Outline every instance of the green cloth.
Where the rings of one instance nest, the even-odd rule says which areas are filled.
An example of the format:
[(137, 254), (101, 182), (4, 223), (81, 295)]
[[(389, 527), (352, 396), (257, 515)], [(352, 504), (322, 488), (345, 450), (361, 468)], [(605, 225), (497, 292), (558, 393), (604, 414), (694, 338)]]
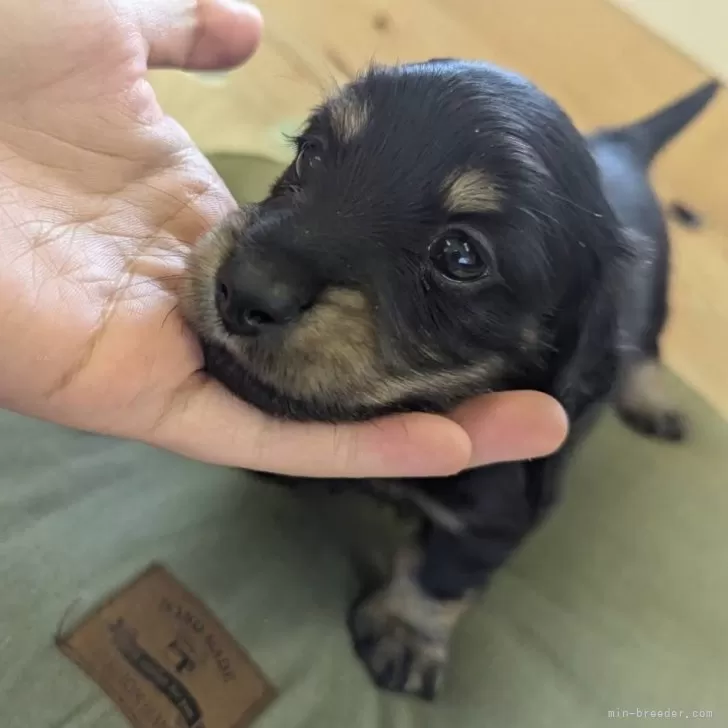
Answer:
[[(56, 650), (53, 638), (66, 610), (78, 600), (88, 606), (131, 578), (153, 561), (162, 561), (211, 608), (274, 682), (281, 695), (254, 725), (264, 728), (581, 728), (646, 724), (638, 718), (610, 719), (608, 710), (711, 710), (715, 718), (697, 724), (728, 726), (728, 693), (724, 680), (728, 658), (727, 600), (728, 424), (679, 381), (670, 385), (693, 419), (692, 441), (680, 447), (649, 441), (628, 432), (608, 413), (572, 463), (562, 504), (542, 529), (501, 573), (457, 632), (444, 691), (433, 706), (376, 691), (352, 652), (345, 628), (346, 609), (357, 592), (358, 561), (366, 548), (381, 560), (399, 537), (395, 521), (365, 497), (307, 497), (261, 484), (245, 473), (196, 463), (137, 444), (74, 432), (0, 412), (0, 723), (3, 728), (121, 728), (128, 724), (95, 684)], [(250, 172), (242, 160), (226, 168), (226, 176)], [(230, 183), (253, 197), (251, 185)]]

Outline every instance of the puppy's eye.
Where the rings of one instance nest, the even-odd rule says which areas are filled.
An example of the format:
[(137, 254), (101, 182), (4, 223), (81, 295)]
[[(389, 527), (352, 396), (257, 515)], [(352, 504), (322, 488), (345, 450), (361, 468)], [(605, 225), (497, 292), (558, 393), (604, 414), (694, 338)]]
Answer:
[(430, 260), (436, 271), (447, 279), (458, 282), (473, 282), (489, 276), (492, 272), (492, 263), (489, 251), (473, 236), (462, 230), (453, 229), (443, 233), (432, 242), (429, 249)]
[(299, 179), (303, 180), (307, 173), (323, 164), (323, 149), (321, 144), (316, 141), (305, 141), (301, 146), (294, 165), (296, 174)]

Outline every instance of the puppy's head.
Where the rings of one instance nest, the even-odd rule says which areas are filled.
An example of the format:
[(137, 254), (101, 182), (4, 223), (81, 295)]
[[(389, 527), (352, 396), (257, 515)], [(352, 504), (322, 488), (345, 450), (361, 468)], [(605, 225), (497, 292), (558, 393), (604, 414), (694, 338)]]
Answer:
[(441, 411), (474, 394), (505, 386), (548, 386), (546, 374), (555, 352), (576, 335), (584, 303), (597, 285), (615, 226), (599, 188), (597, 172), (579, 134), (553, 102), (524, 80), (483, 64), (437, 61), (370, 70), (314, 111), (296, 142), (296, 156), (262, 203), (242, 207), (203, 238), (191, 253), (182, 309), (203, 343), (208, 371), (244, 399), (272, 414), (303, 419), (346, 420), (411, 409)]

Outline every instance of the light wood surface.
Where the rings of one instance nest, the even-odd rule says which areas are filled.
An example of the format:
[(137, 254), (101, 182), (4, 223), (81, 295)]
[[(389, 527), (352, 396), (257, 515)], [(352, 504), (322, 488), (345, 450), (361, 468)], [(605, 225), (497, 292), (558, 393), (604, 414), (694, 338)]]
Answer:
[[(606, 0), (348, 0), (308, 0), (304, 2), (259, 0), (267, 23), (262, 49), (247, 66), (230, 74), (223, 82), (202, 83), (198, 77), (168, 72), (152, 75), (163, 107), (181, 122), (205, 151), (242, 150), (281, 155), (280, 130), (294, 127), (329, 87), (344, 80), (373, 59), (384, 62), (451, 56), (486, 59), (524, 73), (560, 101), (581, 128), (623, 121), (650, 111), (705, 80), (706, 72)], [(665, 344), (666, 358), (670, 366), (728, 417), (728, 353), (725, 341), (728, 330), (728, 186), (728, 91), (723, 90), (704, 115), (657, 160), (653, 179), (664, 202), (678, 200), (699, 212), (705, 223), (697, 232), (672, 226), (675, 263), (672, 298), (673, 313)]]
[(723, 0), (609, 0), (614, 4), (622, 8), (641, 23), (685, 52), (697, 62), (728, 83), (728, 43), (726, 43), (726, 31), (728, 27), (728, 4)]

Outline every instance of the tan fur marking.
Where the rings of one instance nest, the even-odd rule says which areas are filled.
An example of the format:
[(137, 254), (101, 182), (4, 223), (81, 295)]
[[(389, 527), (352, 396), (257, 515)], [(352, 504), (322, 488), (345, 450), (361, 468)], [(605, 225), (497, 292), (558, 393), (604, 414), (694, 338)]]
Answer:
[(414, 576), (421, 561), (421, 555), (414, 549), (405, 548), (397, 554), (391, 579), (387, 586), (375, 593), (357, 608), (353, 626), (355, 636), (359, 639), (375, 639), (375, 647), (367, 656), (367, 661), (374, 672), (379, 673), (392, 664), (399, 665), (410, 662), (403, 691), (416, 694), (423, 690), (425, 678), (434, 668), (440, 677), (447, 660), (451, 635), (458, 621), (469, 606), (467, 600), (457, 600), (442, 602), (425, 595)]
[(215, 302), (215, 281), (218, 270), (234, 246), (231, 230), (243, 230), (248, 222), (252, 206), (244, 206), (231, 213), (217, 226), (200, 238), (190, 250), (187, 261), (187, 270), (180, 287), (179, 297), (182, 314), (195, 330), (222, 343), (227, 337), (221, 324)]
[(484, 361), (475, 363), (465, 368), (451, 371), (430, 372), (426, 374), (414, 372), (396, 377), (388, 377), (376, 382), (370, 392), (362, 392), (362, 402), (369, 404), (388, 404), (410, 397), (425, 396), (435, 391), (442, 390), (447, 391), (460, 390), (466, 385), (482, 387), (494, 382), (503, 371), (505, 363), (501, 357), (494, 355)]
[[(406, 398), (430, 395), (434, 391), (460, 391), (467, 385), (482, 387), (497, 378), (504, 368), (504, 360), (495, 356), (460, 370), (433, 372), (426, 374), (415, 372), (395, 376), (388, 374), (379, 349), (373, 320), (367, 309), (352, 309), (347, 306), (320, 303), (313, 308), (309, 316), (296, 327), (278, 351), (267, 356), (264, 361), (254, 361), (255, 371), (260, 378), (294, 397), (317, 397), (329, 400), (335, 397), (346, 397), (350, 405), (386, 406)], [(238, 349), (245, 361), (245, 352)]]
[(445, 195), (445, 205), (450, 212), (456, 214), (498, 212), (502, 199), (502, 195), (495, 183), (483, 172), (479, 170), (466, 170), (454, 173), (448, 178), (443, 191)]
[(673, 405), (665, 390), (660, 363), (652, 359), (646, 359), (631, 363), (625, 369), (619, 392), (620, 405), (627, 409), (645, 414), (672, 409)]
[(395, 557), (392, 576), (387, 587), (380, 592), (375, 606), (382, 616), (397, 618), (434, 641), (446, 640), (457, 622), (468, 606), (465, 600), (442, 602), (426, 595), (417, 583), (415, 576), (421, 562), (421, 555), (415, 548), (407, 547), (400, 550)]
[(649, 358), (623, 361), (617, 397), (617, 410), (625, 423), (641, 433), (656, 436), (667, 441), (679, 441), (687, 436), (688, 420), (682, 412), (674, 405), (665, 388), (662, 368), (658, 360)]
[(262, 378), (295, 397), (319, 397), (346, 396), (355, 401), (358, 390), (382, 376), (374, 323), (368, 302), (362, 294), (355, 290), (330, 289), (291, 331), (282, 343), (281, 349), (268, 357), (265, 363), (256, 363), (256, 373)]
[(356, 138), (366, 127), (369, 121), (370, 115), (369, 105), (359, 99), (351, 92), (346, 92), (332, 99), (328, 104), (333, 124), (337, 135), (342, 142), (347, 143)]

